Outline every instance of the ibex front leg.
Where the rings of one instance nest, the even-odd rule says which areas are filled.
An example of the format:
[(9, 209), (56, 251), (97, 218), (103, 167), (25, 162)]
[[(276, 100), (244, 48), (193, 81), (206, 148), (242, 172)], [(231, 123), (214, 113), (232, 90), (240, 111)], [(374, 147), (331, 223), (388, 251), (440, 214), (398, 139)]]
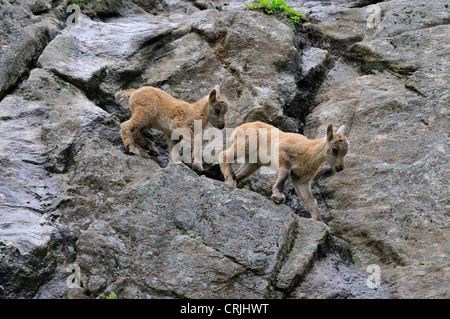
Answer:
[(202, 128), (200, 124), (200, 127), (197, 127), (194, 129), (195, 133), (190, 130), (191, 137), (192, 157), (192, 163), (193, 161), (192, 167), (195, 171), (199, 172), (203, 172), (202, 157)]
[(277, 203), (277, 204), (285, 202), (284, 187), (285, 183), (291, 172), (289, 162), (282, 158), (280, 158), (278, 168), (278, 173), (277, 180), (272, 189), (272, 193), (273, 193), (271, 197), (273, 201)]
[(300, 198), (303, 202), (307, 208), (310, 213), (312, 218), (318, 221), (323, 221), (317, 209), (317, 201), (312, 194), (310, 182), (303, 182), (297, 179), (293, 176), (292, 177), (292, 181), (297, 192)]

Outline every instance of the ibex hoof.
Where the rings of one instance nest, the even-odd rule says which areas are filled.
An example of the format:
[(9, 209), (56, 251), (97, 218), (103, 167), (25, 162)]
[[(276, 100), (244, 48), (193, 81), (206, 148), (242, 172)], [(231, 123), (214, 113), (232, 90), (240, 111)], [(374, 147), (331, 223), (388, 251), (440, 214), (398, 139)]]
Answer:
[(235, 179), (233, 179), (230, 175), (227, 179), (226, 177), (225, 183), (233, 187), (237, 187), (237, 183)]
[(279, 204), (284, 202), (285, 200), (285, 196), (283, 195), (272, 194), (271, 198), (275, 203)]
[(147, 147), (151, 155), (156, 157), (160, 156), (160, 152), (159, 151), (155, 146), (150, 144), (151, 145), (147, 145), (149, 146)]
[(158, 150), (150, 150), (149, 152), (151, 153), (149, 154), (155, 157), (161, 156), (160, 155), (160, 154)]
[(130, 154), (140, 156), (140, 153), (138, 149), (134, 146), (130, 145), (129, 148), (129, 152)]
[(196, 163), (195, 162), (192, 166), (193, 170), (200, 173), (203, 172), (203, 168), (202, 164)]

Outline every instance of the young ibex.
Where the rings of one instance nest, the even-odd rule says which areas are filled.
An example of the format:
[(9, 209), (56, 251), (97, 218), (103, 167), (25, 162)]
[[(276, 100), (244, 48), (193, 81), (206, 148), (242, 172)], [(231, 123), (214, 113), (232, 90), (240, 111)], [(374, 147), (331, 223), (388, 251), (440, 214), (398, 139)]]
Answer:
[[(115, 96), (117, 104), (128, 98), (129, 98), (129, 106), (132, 112), (131, 118), (121, 124), (121, 134), (124, 145), (132, 154), (141, 155), (135, 143), (154, 154), (159, 155), (157, 148), (149, 141), (144, 137), (141, 131), (145, 129), (154, 128), (164, 133), (168, 139), (169, 165), (173, 160), (171, 154), (173, 148), (177, 141), (172, 141), (171, 137), (174, 130), (178, 128), (186, 128), (190, 130), (192, 150), (194, 150), (194, 121), (199, 119), (202, 123), (202, 130), (206, 127), (208, 122), (220, 129), (225, 128), (225, 121), (224, 116), (228, 109), (228, 102), (225, 96), (220, 95), (218, 86), (211, 90), (209, 94), (192, 104), (175, 98), (161, 89), (146, 86), (139, 89), (130, 89), (117, 92)], [(193, 163), (194, 170), (202, 171), (203, 168), (201, 163)]]
[[(278, 176), (275, 184), (272, 189), (272, 198), (274, 202), (281, 203), (285, 200), (284, 189), (285, 180), (290, 176), (296, 190), (300, 198), (304, 202), (313, 219), (323, 221), (317, 210), (317, 202), (311, 191), (311, 182), (320, 167), (325, 161), (338, 172), (344, 170), (344, 158), (348, 151), (349, 143), (344, 134), (345, 126), (341, 126), (337, 132), (333, 133), (332, 123), (328, 125), (325, 138), (311, 140), (300, 134), (283, 132), (272, 126), (261, 122), (252, 122), (241, 125), (236, 129), (242, 129), (245, 133), (248, 129), (256, 131), (256, 141), (261, 141), (259, 134), (267, 134), (267, 143), (271, 146), (271, 129), (278, 133), (278, 158), (271, 157), (271, 162), (276, 164)], [(249, 135), (242, 136), (235, 134), (234, 143), (231, 147), (219, 155), (220, 168), (227, 184), (235, 186), (264, 165), (267, 166), (271, 163), (263, 164), (260, 160), (260, 144), (257, 145), (257, 163), (249, 163)], [(245, 163), (234, 173), (230, 162), (236, 161), (239, 153), (245, 154)]]

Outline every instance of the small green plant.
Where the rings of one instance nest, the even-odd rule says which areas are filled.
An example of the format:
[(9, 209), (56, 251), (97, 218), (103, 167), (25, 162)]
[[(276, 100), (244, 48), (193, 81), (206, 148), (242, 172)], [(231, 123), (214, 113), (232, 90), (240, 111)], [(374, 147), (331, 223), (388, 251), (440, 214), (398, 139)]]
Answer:
[(279, 12), (285, 12), (295, 25), (306, 19), (303, 12), (297, 11), (291, 8), (287, 3), (286, 5), (285, 0), (259, 0), (259, 3), (254, 3), (250, 4), (244, 3), (247, 9), (261, 9), (270, 15), (276, 10)]
[(80, 7), (81, 8), (83, 8), (87, 6), (88, 2), (88, 0), (71, 0), (72, 4), (74, 4)]
[(113, 292), (111, 292), (111, 294), (105, 299), (117, 299), (117, 295)]

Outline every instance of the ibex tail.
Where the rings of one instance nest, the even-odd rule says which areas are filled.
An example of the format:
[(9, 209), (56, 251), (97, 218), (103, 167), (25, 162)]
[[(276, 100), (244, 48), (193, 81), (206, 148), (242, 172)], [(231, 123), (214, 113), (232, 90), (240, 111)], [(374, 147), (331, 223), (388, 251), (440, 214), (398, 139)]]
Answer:
[(124, 101), (129, 99), (131, 95), (132, 94), (137, 90), (135, 89), (128, 89), (126, 90), (122, 90), (116, 93), (115, 96), (115, 101), (118, 105), (119, 104)]

